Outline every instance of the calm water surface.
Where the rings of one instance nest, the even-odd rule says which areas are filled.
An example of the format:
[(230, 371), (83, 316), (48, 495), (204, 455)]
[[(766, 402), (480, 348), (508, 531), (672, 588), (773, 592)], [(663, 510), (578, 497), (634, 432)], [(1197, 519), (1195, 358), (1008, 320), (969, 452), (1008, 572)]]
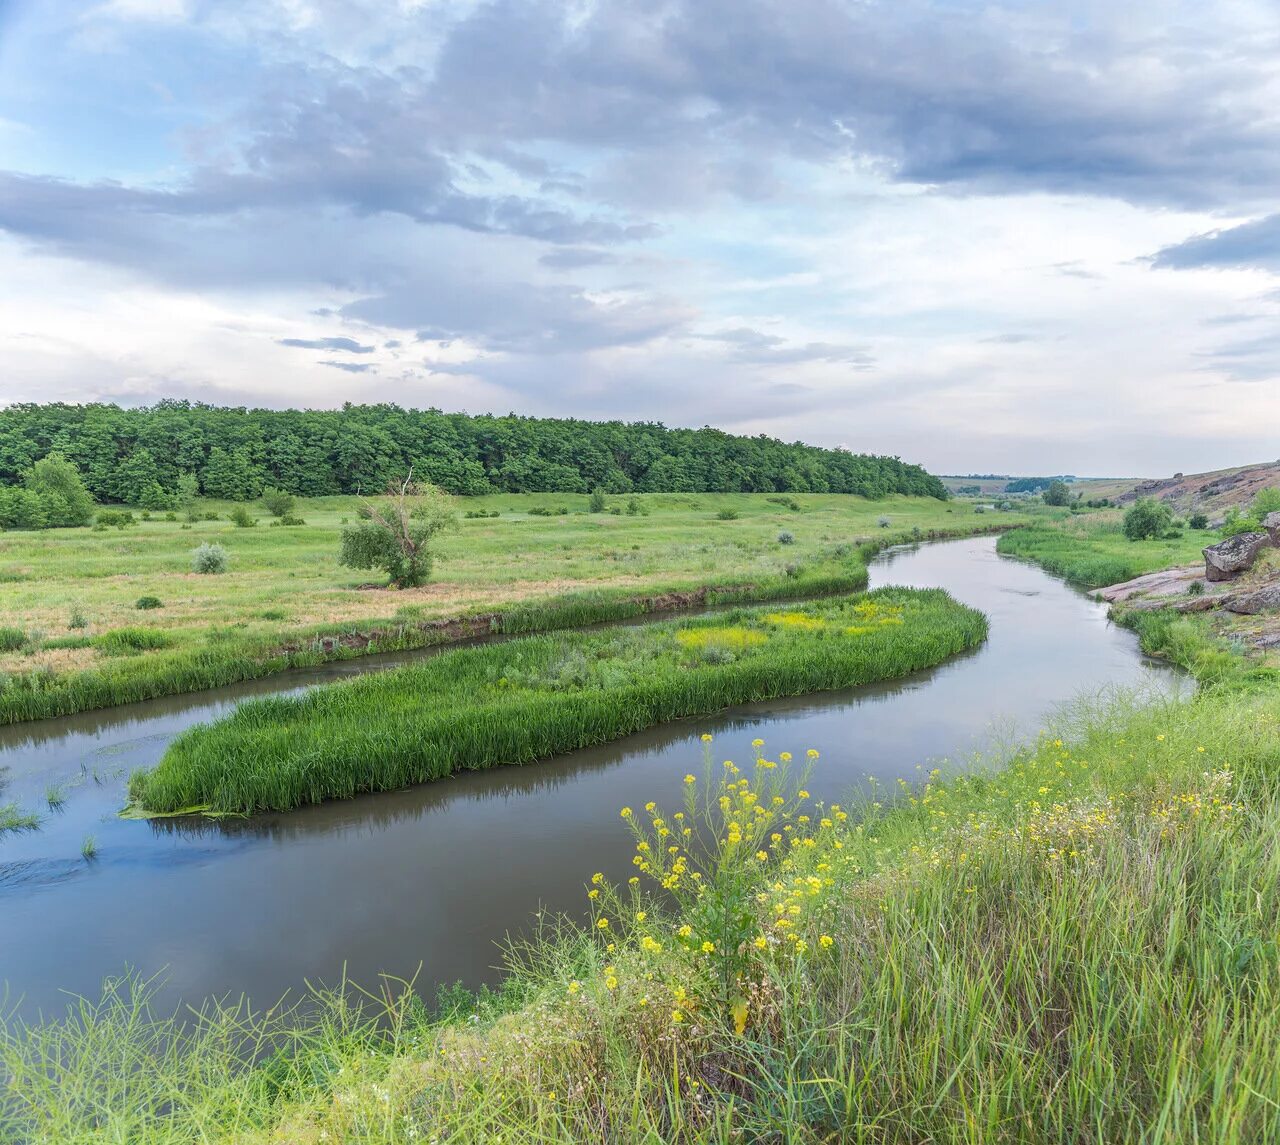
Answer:
[[(176, 732), (221, 714), (246, 696), (284, 691), (403, 661), (406, 655), (330, 665), (235, 687), (0, 729), (0, 799), (44, 810), (47, 785), (63, 785), (67, 802), (36, 831), (0, 838), (0, 979), (25, 1013), (62, 1009), (66, 991), (96, 996), (103, 976), (131, 968), (148, 975), (167, 968), (167, 994), (188, 999), (243, 991), (264, 1004), (309, 980), (335, 981), (344, 967), (354, 980), (371, 984), (381, 972), (432, 982), (493, 982), (503, 935), (527, 933), (537, 910), (581, 912), (586, 881), (596, 869), (622, 880), (630, 874), (631, 840), (617, 814), (622, 805), (681, 800), (681, 777), (701, 761), (700, 733), (712, 732), (716, 759), (751, 759), (750, 740), (762, 736), (772, 751), (818, 749), (823, 757), (808, 786), (818, 797), (841, 798), (871, 777), (889, 781), (1035, 730), (1054, 706), (1081, 693), (1116, 686), (1173, 687), (1176, 673), (1141, 657), (1134, 635), (1107, 622), (1105, 608), (1031, 565), (997, 556), (992, 537), (889, 550), (872, 565), (872, 583), (944, 588), (991, 618), (989, 642), (932, 670), (890, 684), (737, 708), (532, 765), (470, 773), (420, 787), (240, 822), (118, 820), (128, 771), (157, 762)], [(80, 857), (85, 836), (96, 837), (97, 858)]]

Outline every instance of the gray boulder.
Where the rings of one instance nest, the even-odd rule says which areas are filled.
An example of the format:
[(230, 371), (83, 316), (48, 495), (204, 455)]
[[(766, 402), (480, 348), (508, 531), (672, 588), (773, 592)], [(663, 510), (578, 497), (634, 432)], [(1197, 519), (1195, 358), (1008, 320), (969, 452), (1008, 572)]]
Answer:
[(1231, 580), (1251, 568), (1261, 550), (1271, 545), (1271, 539), (1266, 532), (1245, 532), (1203, 549), (1206, 567), (1206, 580), (1213, 582)]
[(1262, 526), (1268, 534), (1272, 545), (1276, 547), (1280, 547), (1280, 511), (1268, 513), (1262, 522)]
[(1223, 609), (1238, 614), (1251, 615), (1280, 609), (1280, 583), (1273, 583), (1251, 592), (1236, 594), (1223, 601)]

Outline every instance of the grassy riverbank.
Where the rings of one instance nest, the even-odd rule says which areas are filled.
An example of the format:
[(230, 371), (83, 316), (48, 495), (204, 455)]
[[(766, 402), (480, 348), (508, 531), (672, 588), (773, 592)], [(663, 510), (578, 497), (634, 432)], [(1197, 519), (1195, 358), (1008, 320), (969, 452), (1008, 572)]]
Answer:
[[(885, 543), (925, 537), (960, 536), (1026, 521), (1026, 514), (975, 515), (970, 507), (926, 498), (892, 497), (877, 501), (838, 495), (654, 494), (611, 499), (605, 513), (589, 513), (583, 496), (538, 494), (460, 499), (459, 511), (497, 515), (467, 518), (446, 541), (435, 581), (406, 592), (367, 586), (337, 562), (342, 521), (355, 519), (355, 498), (326, 498), (298, 503), (303, 526), (271, 528), (265, 514), (257, 527), (237, 528), (226, 517), (227, 505), (208, 503), (220, 519), (191, 524), (154, 519), (119, 530), (68, 529), (0, 535), (0, 723), (18, 722), (213, 687), (329, 660), (445, 643), (481, 633), (546, 631), (644, 614), (657, 609), (730, 601), (742, 603), (855, 591), (865, 586), (865, 561)], [(221, 576), (192, 573), (191, 550), (202, 542), (220, 543), (231, 553), (230, 570)], [(148, 596), (161, 606), (139, 609)]]
[(1202, 561), (1201, 549), (1219, 539), (1216, 533), (1185, 529), (1178, 538), (1131, 541), (1123, 535), (1120, 512), (1082, 514), (1051, 524), (1039, 524), (1006, 533), (998, 543), (998, 551), (1006, 555), (1026, 558), (1082, 587), (1097, 588), (1119, 583), (1147, 573)]
[(737, 771), (694, 764), (685, 808), (627, 808), (618, 829), (637, 826), (637, 886), (607, 887), (582, 870), (594, 924), (553, 930), (514, 957), (506, 987), (476, 999), (453, 992), (435, 1018), (408, 996), (355, 1013), (350, 999), (324, 998), (312, 1012), (250, 1013), (236, 1005), (179, 1027), (148, 1012), (144, 996), (119, 991), (55, 1024), (8, 1028), (0, 1042), (0, 1138), (52, 1142), (510, 1142), (775, 1140), (797, 1142), (1257, 1143), (1280, 1132), (1280, 736), (1280, 693), (1215, 691), (1191, 702), (1076, 709), (1014, 759), (962, 776), (937, 776), (884, 807), (813, 807), (796, 790), (796, 763), (773, 751)]
[[(1032, 525), (1002, 535), (997, 543), (998, 552), (1030, 560), (1084, 588), (1097, 588), (1124, 582), (1147, 573), (1203, 562), (1201, 549), (1219, 540), (1217, 533), (1187, 530), (1181, 537), (1130, 541), (1121, 532), (1119, 513), (1101, 513), (1068, 518), (1057, 523)], [(1280, 650), (1250, 644), (1260, 621), (1274, 631), (1272, 622), (1266, 618), (1244, 617), (1220, 611), (1182, 615), (1169, 608), (1153, 611), (1140, 610), (1120, 604), (1113, 607), (1112, 619), (1138, 633), (1144, 652), (1167, 659), (1192, 673), (1204, 687), (1272, 686), (1280, 681)]]
[(938, 590), (885, 589), (781, 610), (735, 609), (710, 619), (528, 638), (445, 653), (422, 663), (286, 697), (248, 701), (223, 720), (190, 729), (174, 740), (158, 767), (133, 777), (130, 795), (146, 813), (169, 813), (189, 808), (250, 814), (438, 779), (459, 770), (524, 763), (613, 739), (671, 720), (715, 712), (730, 705), (847, 687), (908, 674), (981, 642), (987, 636), (985, 619)]

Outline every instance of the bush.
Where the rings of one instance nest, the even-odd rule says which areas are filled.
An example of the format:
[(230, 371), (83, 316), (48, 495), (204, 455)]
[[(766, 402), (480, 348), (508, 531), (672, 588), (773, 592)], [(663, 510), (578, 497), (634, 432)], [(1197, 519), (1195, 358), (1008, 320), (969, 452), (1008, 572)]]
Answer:
[(291, 515), (286, 515), (275, 520), (270, 523), (272, 527), (291, 527), (302, 526), (306, 524), (305, 519)]
[(77, 606), (72, 609), (69, 617), (68, 624), (68, 629), (84, 629), (88, 627), (88, 621), (83, 611)]
[(1043, 493), (1043, 500), (1046, 505), (1061, 507), (1067, 506), (1070, 502), (1070, 490), (1067, 484), (1060, 480), (1052, 480)]
[(394, 588), (418, 587), (429, 578), (433, 562), (432, 542), (437, 535), (448, 528), (456, 527), (456, 516), (447, 495), (435, 486), (416, 486), (407, 481), (379, 505), (367, 504), (368, 519), (342, 529), (340, 563), (346, 567), (360, 569), (380, 569), (387, 572)]
[(256, 518), (252, 517), (247, 507), (239, 504), (232, 508), (228, 515), (229, 518), (235, 526), (241, 528), (254, 527), (258, 523)]
[(792, 545), (795, 541), (794, 534), (786, 530), (782, 530), (777, 536), (778, 543), (785, 545)]
[(881, 528), (889, 528), (891, 524), (891, 519), (887, 516), (882, 516), (878, 518), (878, 526)]
[(137, 600), (135, 604), (135, 609), (140, 610), (151, 610), (158, 609), (163, 607), (163, 602), (157, 597), (150, 595), (144, 595)]
[(640, 505), (638, 501), (635, 497), (630, 497), (627, 502), (625, 510), (626, 514), (632, 516), (639, 515), (640, 511)]
[(27, 643), (26, 633), (21, 629), (9, 626), (0, 627), (0, 653), (18, 651)]
[(1123, 520), (1123, 533), (1131, 541), (1136, 541), (1159, 537), (1168, 531), (1173, 515), (1169, 506), (1149, 498), (1144, 498), (1137, 501), (1125, 514)]
[(1204, 581), (1198, 579), (1191, 582), (1188, 586), (1186, 591), (1189, 596), (1202, 596), (1205, 592), (1205, 585)]
[(295, 498), (290, 494), (278, 488), (266, 488), (262, 494), (261, 499), (270, 514), (278, 518), (290, 518), (295, 505)]
[(605, 491), (600, 487), (596, 487), (590, 495), (589, 502), (589, 511), (593, 513), (599, 513), (605, 511), (606, 507), (606, 500)]
[(717, 519), (726, 521), (737, 520), (739, 517), (739, 512), (731, 508), (722, 508), (717, 513)]
[(1207, 529), (1209, 524), (1207, 515), (1203, 513), (1199, 512), (1191, 515), (1188, 521), (1188, 525), (1192, 530), (1201, 531)]
[(97, 513), (96, 524), (104, 528), (109, 527), (115, 527), (119, 529), (123, 529), (136, 523), (132, 512), (127, 510), (102, 510)]
[(211, 544), (206, 542), (202, 544), (193, 551), (193, 559), (192, 563), (193, 571), (203, 574), (220, 574), (226, 571), (229, 559), (228, 554), (224, 547), (218, 544)]

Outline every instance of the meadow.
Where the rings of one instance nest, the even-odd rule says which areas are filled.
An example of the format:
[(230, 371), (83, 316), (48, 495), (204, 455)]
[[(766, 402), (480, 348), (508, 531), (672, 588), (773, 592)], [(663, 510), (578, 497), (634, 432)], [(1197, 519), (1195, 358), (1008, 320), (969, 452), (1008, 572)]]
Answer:
[(284, 811), (308, 803), (429, 781), (466, 769), (525, 763), (609, 740), (676, 719), (713, 713), (730, 705), (836, 689), (897, 677), (935, 664), (986, 639), (983, 614), (956, 603), (941, 590), (890, 589), (785, 608), (731, 609), (711, 618), (532, 637), (443, 652), (427, 661), (302, 693), (243, 702), (226, 718), (189, 729), (174, 741), (157, 767), (132, 777), (132, 800), (144, 813)]
[[(962, 535), (1030, 519), (1024, 514), (975, 515), (972, 505), (899, 495), (873, 501), (853, 495), (651, 494), (609, 498), (605, 513), (589, 513), (586, 495), (522, 494), (457, 499), (461, 527), (444, 538), (434, 579), (422, 588), (398, 591), (338, 565), (341, 525), (357, 518), (353, 496), (301, 500), (294, 511), (306, 525), (274, 528), (268, 513), (253, 505), (256, 527), (236, 527), (227, 517), (230, 503), (202, 503), (218, 520), (166, 521), (161, 513), (121, 530), (82, 528), (0, 534), (0, 724), (207, 688), (331, 659), (433, 644), (488, 632), (533, 632), (633, 616), (669, 607), (810, 596), (865, 587), (864, 561), (882, 544), (925, 536)], [(204, 542), (222, 544), (231, 556), (227, 573), (205, 576), (192, 571), (192, 550)]]

